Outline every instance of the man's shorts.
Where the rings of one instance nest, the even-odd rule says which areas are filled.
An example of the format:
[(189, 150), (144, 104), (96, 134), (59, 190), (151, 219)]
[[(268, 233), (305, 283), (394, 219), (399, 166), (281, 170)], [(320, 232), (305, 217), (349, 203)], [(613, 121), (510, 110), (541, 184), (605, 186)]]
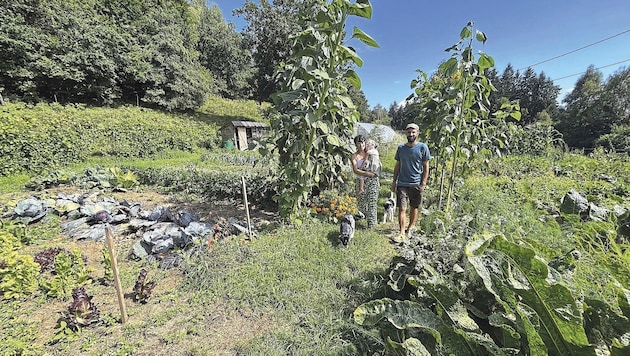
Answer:
[(403, 208), (407, 208), (407, 201), (409, 201), (409, 206), (413, 209), (419, 208), (422, 201), (422, 190), (420, 186), (405, 187), (397, 186), (397, 206)]

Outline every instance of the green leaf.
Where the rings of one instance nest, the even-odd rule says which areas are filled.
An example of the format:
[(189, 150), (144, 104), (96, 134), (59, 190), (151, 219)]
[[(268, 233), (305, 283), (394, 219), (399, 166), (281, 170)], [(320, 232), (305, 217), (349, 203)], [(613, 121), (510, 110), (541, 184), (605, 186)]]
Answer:
[(415, 327), (424, 329), (436, 338), (436, 341), (441, 342), (440, 332), (436, 331), (442, 327), (442, 321), (429, 309), (418, 303), (407, 300), (394, 300), (387, 298), (375, 300), (360, 305), (354, 312), (354, 321), (360, 325), (372, 326), (385, 319), (393, 326), (397, 329), (402, 330)]
[(340, 45), (342, 46), (339, 46), (340, 54), (344, 59), (348, 60), (348, 59), (353, 61), (358, 67), (362, 67), (363, 63), (363, 61), (354, 50), (353, 48), (344, 46)]
[(362, 84), (359, 75), (354, 70), (351, 70), (347, 71), (344, 77), (346, 78), (351, 85), (357, 89), (360, 89)]
[(331, 79), (329, 73), (321, 69), (318, 68), (311, 71), (309, 72), (314, 76), (319, 79), (329, 80)]
[(315, 128), (319, 129), (325, 134), (329, 134), (330, 132), (330, 130), (328, 126), (325, 121), (319, 120), (320, 121), (315, 121), (312, 126)]
[(439, 67), (440, 71), (444, 73), (446, 76), (450, 76), (457, 71), (458, 65), (458, 60), (455, 58), (451, 57), (450, 59), (445, 62), (442, 63)]
[[(492, 239), (489, 247), (505, 254), (514, 270), (528, 282), (529, 288), (513, 289), (522, 298), (522, 302), (532, 308), (540, 319), (541, 324), (547, 337), (545, 344), (557, 354), (566, 355), (581, 354), (588, 351), (593, 351), (583, 327), (583, 322), (581, 311), (571, 293), (567, 288), (559, 284), (550, 284), (547, 279), (549, 273), (547, 265), (537, 257), (532, 249), (511, 242), (502, 236)], [(504, 284), (509, 285), (505, 279)]]
[(460, 32), (460, 39), (464, 39), (469, 37), (473, 34), (472, 33), (471, 29), (467, 26), (463, 28), (462, 29)]
[(476, 39), (481, 42), (485, 44), (486, 40), (487, 42), (487, 38), (485, 34), (485, 33), (482, 32), (478, 30), (476, 32)]
[(399, 343), (394, 341), (388, 337), (386, 341), (386, 350), (388, 354), (395, 355), (402, 355), (431, 356), (430, 351), (423, 345), (421, 341), (416, 338), (410, 338), (406, 339), (403, 343)]
[(372, 7), (369, 1), (370, 0), (357, 0), (355, 4), (350, 4), (348, 14), (357, 16), (368, 19), (371, 19), (372, 15)]
[(286, 92), (282, 92), (277, 94), (282, 100), (284, 102), (290, 102), (295, 100), (301, 97), (301, 93), (298, 91), (290, 91)]
[(490, 56), (484, 53), (481, 53), (477, 64), (480, 68), (480, 72), (488, 68), (490, 68), (494, 66), (494, 59)]
[(296, 90), (302, 87), (305, 83), (305, 81), (301, 79), (295, 79), (291, 84), (291, 88), (294, 90)]
[(511, 112), (509, 116), (517, 120), (520, 120), (521, 118), (521, 112), (519, 111), (515, 111)]
[(327, 142), (332, 145), (335, 146), (342, 146), (342, 144), (338, 137), (333, 135), (328, 135), (327, 138)]
[(366, 34), (361, 30), (357, 27), (355, 26), (353, 29), (353, 33), (352, 38), (356, 38), (358, 39), (365, 44), (372, 47), (379, 48), (379, 46), (377, 42), (368, 35)]

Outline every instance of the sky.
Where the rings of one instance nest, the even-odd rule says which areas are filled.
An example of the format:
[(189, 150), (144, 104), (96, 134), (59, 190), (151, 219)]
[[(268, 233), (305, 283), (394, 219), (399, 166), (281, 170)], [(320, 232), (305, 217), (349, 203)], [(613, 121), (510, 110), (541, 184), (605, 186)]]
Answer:
[[(400, 103), (411, 93), (410, 82), (417, 78), (417, 69), (431, 74), (442, 61), (451, 56), (444, 50), (458, 42), (460, 30), (471, 20), (474, 24), (474, 29), (484, 32), (488, 38), (485, 44), (473, 43), (474, 53), (481, 51), (494, 58), (497, 71), (501, 74), (509, 63), (522, 74), (530, 65), (537, 75), (543, 73), (561, 88), (559, 102), (572, 90), (580, 76), (591, 65), (599, 69), (605, 79), (620, 69), (630, 66), (630, 0), (531, 0), (527, 1), (503, 0), (470, 1), (456, 0), (445, 1), (415, 0), (370, 0), (373, 10), (372, 19), (351, 18), (346, 25), (350, 34), (355, 25), (379, 43), (379, 48), (367, 47), (354, 38), (346, 43), (355, 48), (365, 64), (357, 70), (362, 82), (362, 89), (371, 108), (378, 104), (387, 109), (393, 102)], [(241, 7), (246, 0), (208, 0), (208, 5), (217, 4), (227, 22), (233, 22), (239, 31), (246, 25), (242, 17), (232, 17), (232, 10)]]

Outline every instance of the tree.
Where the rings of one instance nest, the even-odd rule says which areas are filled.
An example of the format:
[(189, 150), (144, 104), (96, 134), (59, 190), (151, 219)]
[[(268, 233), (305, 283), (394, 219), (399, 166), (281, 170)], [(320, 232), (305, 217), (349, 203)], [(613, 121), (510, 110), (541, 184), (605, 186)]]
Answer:
[(518, 72), (509, 64), (508, 64), (500, 77), (494, 68), (490, 69), (486, 72), (486, 76), (496, 89), (491, 95), (490, 101), (493, 109), (498, 110), (502, 104), (502, 97), (510, 101), (518, 100), (521, 110), (522, 117), (518, 124), (524, 126), (534, 123), (538, 114), (544, 111), (552, 115), (556, 115), (558, 111), (557, 99), (560, 90), (559, 86), (554, 85), (553, 81), (545, 76), (544, 72), (537, 75), (532, 68), (528, 68), (522, 75)]
[(10, 1), (0, 14), (0, 85), (10, 96), (14, 95), (24, 100), (35, 101), (42, 99), (53, 100), (63, 97), (67, 100), (87, 102), (110, 103), (116, 98), (115, 81), (117, 77), (115, 62), (111, 59), (112, 37), (112, 27), (108, 26), (107, 18), (103, 16), (96, 1), (51, 1), (46, 3), (37, 1)]
[(202, 105), (209, 90), (210, 78), (208, 71), (199, 65), (197, 48), (199, 16), (186, 0), (89, 0), (85, 1), (69, 0), (33, 1), (18, 0), (10, 2), (0, 15), (0, 87), (11, 95), (30, 101), (47, 100), (101, 104), (109, 104), (122, 101), (139, 103), (171, 110), (186, 110)]
[(603, 134), (610, 133), (610, 123), (606, 123), (604, 118), (601, 97), (603, 93), (603, 86), (602, 73), (596, 70), (592, 64), (587, 69), (587, 70), (577, 81), (574, 90), (563, 99), (563, 103), (566, 105), (555, 126), (563, 134), (565, 141), (569, 147), (591, 149), (596, 139)]
[(242, 99), (251, 98), (253, 91), (250, 84), (256, 72), (253, 63), (252, 53), (245, 45), (242, 34), (236, 32), (233, 23), (226, 23), (220, 10), (215, 3), (208, 9), (204, 2), (198, 0), (194, 3), (201, 13), (199, 29), (199, 42), (197, 48), (200, 53), (200, 63), (212, 73), (213, 83), (213, 91), (223, 97), (231, 99)]
[(404, 106), (399, 104), (394, 101), (389, 107), (388, 112), (388, 116), (391, 117), (391, 121), (390, 125), (394, 128), (400, 129), (404, 129), (405, 125), (404, 124)]
[(390, 126), (392, 119), (389, 115), (387, 110), (379, 104), (377, 104), (372, 110), (372, 115), (374, 119), (373, 123), (378, 124)]
[(601, 98), (602, 111), (606, 122), (609, 125), (610, 133), (606, 133), (598, 137), (596, 141), (596, 145), (620, 151), (630, 152), (630, 112), (630, 66), (619, 70), (609, 77), (606, 82)]
[(372, 112), (369, 108), (368, 102), (363, 91), (360, 89), (358, 89), (352, 85), (348, 85), (348, 95), (351, 99), (356, 108), (359, 113), (359, 121), (364, 122), (374, 122), (374, 117)]
[(250, 0), (246, 0), (244, 6), (234, 11), (235, 15), (243, 15), (248, 25), (242, 30), (245, 37), (246, 45), (250, 48), (253, 55), (255, 65), (258, 71), (252, 84), (255, 88), (255, 98), (259, 101), (269, 101), (271, 94), (279, 90), (280, 84), (276, 81), (274, 74), (278, 65), (287, 60), (291, 52), (291, 42), (288, 37), (300, 30), (298, 22), (300, 11), (308, 9), (316, 0), (273, 0), (271, 4), (268, 0), (260, 0), (258, 4)]
[(608, 118), (609, 125), (630, 126), (630, 67), (626, 67), (617, 71), (607, 79), (604, 88), (601, 99), (603, 108), (605, 114)]

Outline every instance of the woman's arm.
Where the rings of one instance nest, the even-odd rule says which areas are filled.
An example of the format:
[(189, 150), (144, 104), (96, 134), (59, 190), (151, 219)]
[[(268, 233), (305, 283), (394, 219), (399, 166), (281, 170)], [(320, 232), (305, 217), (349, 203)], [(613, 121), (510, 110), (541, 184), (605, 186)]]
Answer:
[(351, 159), (353, 168), (353, 172), (357, 175), (368, 177), (374, 177), (375, 175), (374, 173), (361, 170), (358, 168), (357, 163), (356, 154), (353, 154)]

